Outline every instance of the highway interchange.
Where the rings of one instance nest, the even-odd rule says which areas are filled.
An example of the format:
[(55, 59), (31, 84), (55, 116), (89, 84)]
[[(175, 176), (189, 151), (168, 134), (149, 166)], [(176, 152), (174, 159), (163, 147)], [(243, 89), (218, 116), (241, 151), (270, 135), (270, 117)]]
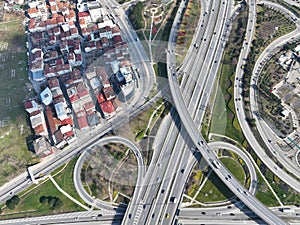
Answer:
[[(256, 191), (257, 176), (251, 162), (246, 154), (226, 143), (215, 143), (207, 144), (199, 132), (206, 108), (221, 61), (223, 50), (232, 25), (233, 12), (233, 1), (223, 1), (201, 0), (201, 14), (192, 43), (182, 66), (178, 71), (175, 64), (175, 50), (177, 31), (185, 5), (185, 1), (181, 1), (170, 34), (167, 51), (167, 67), (169, 84), (173, 100), (174, 107), (164, 120), (163, 125), (158, 132), (163, 135), (157, 135), (154, 153), (150, 167), (145, 171), (139, 147), (125, 138), (119, 137), (100, 138), (110, 130), (120, 126), (148, 107), (151, 101), (145, 103), (137, 100), (128, 106), (129, 111), (124, 110), (115, 120), (92, 132), (92, 139), (89, 133), (77, 143), (75, 147), (71, 146), (59, 155), (48, 161), (30, 169), (37, 179), (41, 173), (48, 174), (68, 160), (100, 143), (119, 142), (129, 146), (135, 153), (138, 164), (138, 173), (137, 186), (126, 212), (119, 210), (114, 206), (94, 199), (86, 193), (80, 184), (79, 171), (86, 153), (81, 154), (74, 173), (74, 180), (79, 193), (84, 200), (91, 205), (101, 210), (99, 211), (89, 211), (87, 215), (74, 214), (63, 217), (58, 215), (50, 218), (31, 218), (25, 223), (54, 224), (67, 223), (96, 224), (95, 220), (99, 220), (101, 224), (200, 224), (235, 224), (229, 214), (232, 210), (222, 207), (206, 211), (208, 215), (199, 214), (200, 210), (196, 210), (197, 221), (189, 220), (185, 217), (191, 218), (192, 210), (178, 210), (182, 197), (186, 180), (196, 161), (205, 162), (237, 197), (242, 202), (235, 202), (236, 209), (242, 209), (246, 206), (265, 223), (278, 225), (287, 223), (281, 219), (276, 211), (268, 209), (253, 196)], [(113, 13), (119, 15), (117, 19), (126, 37), (130, 41), (132, 50), (135, 54), (135, 63), (147, 76), (141, 80), (142, 87), (139, 96), (148, 96), (154, 80), (153, 69), (144, 50), (136, 40), (137, 36), (133, 30), (126, 22), (126, 16), (121, 8), (115, 8), (116, 1), (101, 1)], [(242, 101), (235, 101), (237, 116), (248, 142), (271, 171), (296, 190), (299, 191), (299, 182), (277, 166), (275, 162), (269, 158), (254, 137), (245, 118)], [(230, 149), (242, 155), (250, 171), (252, 184), (248, 191), (240, 184), (219, 160), (213, 149), (220, 147)], [(236, 73), (234, 99), (241, 98), (240, 80), (243, 74), (241, 67), (250, 50), (250, 46), (246, 42), (252, 43), (255, 22), (256, 0), (249, 0), (249, 15), (246, 36), (240, 56)], [(9, 198), (11, 191), (17, 193), (31, 185), (30, 179), (26, 172), (10, 183), (0, 188), (1, 203)], [(254, 74), (258, 75), (259, 65), (269, 56), (270, 50), (285, 43), (292, 38), (298, 37), (300, 29), (298, 25), (296, 31), (281, 38), (270, 44), (255, 64)], [(220, 221), (214, 219), (218, 209), (222, 212)], [(11, 220), (11, 224), (24, 224), (24, 220)], [(299, 173), (298, 169), (287, 165), (287, 170)], [(276, 155), (277, 159), (284, 165), (285, 159)], [(245, 224), (256, 224), (256, 223), (243, 218)], [(251, 94), (255, 108), (255, 95), (252, 89)], [(179, 87), (178, 80), (179, 75), (183, 76)], [(269, 135), (263, 129), (262, 127), (261, 135)], [(271, 143), (267, 142), (268, 147), (272, 148)]]

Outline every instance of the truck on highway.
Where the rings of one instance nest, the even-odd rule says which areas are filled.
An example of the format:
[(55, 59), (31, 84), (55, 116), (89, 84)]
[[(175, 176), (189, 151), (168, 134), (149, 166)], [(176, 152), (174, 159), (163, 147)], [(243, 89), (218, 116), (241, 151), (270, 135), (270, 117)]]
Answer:
[(292, 213), (295, 211), (291, 208), (287, 207), (285, 208), (279, 208), (279, 211), (286, 213)]

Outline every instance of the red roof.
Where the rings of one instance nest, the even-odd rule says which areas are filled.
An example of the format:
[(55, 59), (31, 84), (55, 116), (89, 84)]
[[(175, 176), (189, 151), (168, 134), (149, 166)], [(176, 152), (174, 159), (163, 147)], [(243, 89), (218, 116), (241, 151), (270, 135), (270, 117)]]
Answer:
[(60, 58), (56, 60), (56, 65), (62, 65), (64, 63), (62, 58)]
[(86, 17), (90, 15), (89, 12), (78, 12), (78, 17)]
[(46, 112), (47, 118), (50, 128), (51, 133), (53, 134), (56, 130), (55, 122), (54, 119), (51, 108), (48, 107)]
[(79, 18), (79, 23), (80, 25), (85, 24), (85, 19), (83, 18)]
[(99, 76), (101, 76), (103, 82), (105, 83), (107, 79), (107, 75), (108, 76), (106, 71), (104, 67), (100, 67), (96, 68), (96, 74)]
[(61, 125), (69, 125), (67, 124), (72, 125), (73, 125), (73, 121), (71, 117), (67, 118), (61, 121)]
[(106, 101), (100, 104), (100, 106), (101, 110), (105, 113), (108, 113), (109, 114), (114, 112), (115, 110), (111, 101), (109, 100), (110, 101)]
[(101, 93), (97, 96), (97, 99), (99, 104), (105, 101), (104, 95)]
[(79, 129), (82, 129), (88, 127), (88, 124), (86, 116), (82, 116), (77, 118)]
[(84, 97), (84, 96), (88, 95), (88, 91), (83, 82), (79, 82), (77, 85), (77, 92), (80, 98)]
[(72, 131), (70, 131), (66, 133), (65, 134), (66, 137), (70, 137), (74, 135), (74, 132)]
[(61, 130), (57, 130), (54, 135), (56, 140), (56, 144), (58, 144), (62, 142), (64, 140), (63, 135), (61, 132)]
[(31, 109), (33, 106), (31, 101), (28, 101), (24, 103), (24, 108), (27, 109)]
[(75, 27), (70, 29), (71, 34), (78, 34), (78, 29)]
[(65, 22), (65, 20), (64, 16), (60, 15), (58, 15), (57, 19), (56, 17), (57, 23), (61, 23)]
[(31, 116), (29, 117), (35, 116), (40, 114), (42, 112), (39, 110), (35, 110), (37, 111), (34, 111), (29, 114)]
[(45, 132), (43, 125), (44, 124), (41, 124), (37, 126), (34, 128), (34, 132), (37, 136), (38, 135)]
[(76, 61), (82, 61), (82, 55), (80, 54), (75, 54), (75, 57)]
[(115, 35), (113, 38), (113, 40), (114, 44), (118, 43), (122, 43), (123, 41), (121, 36), (119, 35)]
[(59, 84), (59, 82), (57, 78), (55, 77), (51, 78), (48, 80), (48, 85), (50, 89), (58, 87), (60, 87)]
[(27, 12), (28, 12), (28, 15), (36, 13), (37, 13), (40, 11), (36, 8), (29, 8)]
[(70, 101), (72, 103), (78, 100), (79, 98), (78, 94), (77, 93), (73, 95), (70, 97), (69, 95)]

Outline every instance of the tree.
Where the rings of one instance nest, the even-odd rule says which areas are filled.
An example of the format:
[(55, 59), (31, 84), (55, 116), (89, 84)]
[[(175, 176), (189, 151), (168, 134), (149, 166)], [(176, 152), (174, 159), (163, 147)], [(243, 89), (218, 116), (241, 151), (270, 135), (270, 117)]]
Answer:
[(13, 209), (18, 205), (19, 201), (19, 197), (16, 195), (15, 194), (12, 198), (6, 201), (6, 206), (10, 209), (12, 210)]
[(60, 208), (63, 204), (62, 200), (58, 199), (60, 198), (55, 198), (55, 202), (52, 208), (55, 209), (56, 209)]
[(42, 204), (44, 204), (48, 203), (48, 198), (44, 196), (42, 196), (39, 198), (39, 202)]
[(55, 197), (53, 197), (49, 196), (48, 199), (48, 203), (51, 208), (53, 208), (56, 201)]

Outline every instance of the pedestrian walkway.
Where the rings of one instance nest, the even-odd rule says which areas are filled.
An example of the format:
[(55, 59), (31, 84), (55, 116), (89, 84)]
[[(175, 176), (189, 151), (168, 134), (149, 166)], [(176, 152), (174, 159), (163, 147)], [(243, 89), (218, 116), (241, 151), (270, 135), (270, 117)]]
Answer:
[(49, 175), (49, 178), (58, 190), (64, 195), (72, 201), (80, 206), (85, 209), (89, 211), (91, 210), (90, 208), (84, 205), (77, 200), (71, 196), (60, 187), (51, 175)]

